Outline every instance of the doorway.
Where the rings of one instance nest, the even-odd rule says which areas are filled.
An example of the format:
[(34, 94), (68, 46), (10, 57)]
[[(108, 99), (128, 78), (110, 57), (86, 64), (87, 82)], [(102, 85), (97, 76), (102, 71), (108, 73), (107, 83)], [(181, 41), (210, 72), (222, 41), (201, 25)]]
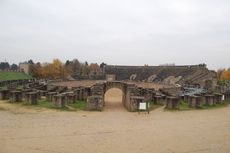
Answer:
[(122, 102), (124, 97), (124, 94), (121, 89), (116, 88), (112, 88), (108, 90), (107, 90), (104, 96), (105, 106), (105, 110), (123, 110), (125, 109)]

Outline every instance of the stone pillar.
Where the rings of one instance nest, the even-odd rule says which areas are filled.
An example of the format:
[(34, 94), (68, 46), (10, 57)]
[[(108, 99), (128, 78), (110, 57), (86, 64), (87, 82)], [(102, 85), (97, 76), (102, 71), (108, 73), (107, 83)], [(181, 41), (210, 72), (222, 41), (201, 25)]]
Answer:
[(10, 94), (10, 102), (22, 102), (22, 91), (11, 91)]
[(189, 95), (184, 95), (184, 99), (183, 100), (187, 103), (189, 100)]
[(32, 92), (32, 89), (25, 89), (23, 90), (22, 91), (22, 97), (25, 98), (26, 98), (26, 93), (31, 92)]
[(201, 107), (202, 103), (201, 102), (202, 98), (199, 96), (189, 96), (188, 100), (189, 106), (189, 107), (193, 108), (197, 108)]
[(76, 99), (76, 95), (72, 92), (68, 92), (70, 93), (66, 93), (65, 98), (66, 98), (66, 102), (67, 104), (71, 104), (75, 103)]
[(165, 104), (165, 102), (162, 96), (158, 95), (157, 95), (155, 96), (154, 97), (154, 104), (158, 104), (163, 105)]
[(214, 103), (218, 104), (222, 103), (222, 94), (214, 94)]
[(84, 89), (81, 88), (79, 91), (79, 100), (83, 100)]
[(26, 101), (30, 104), (32, 105), (36, 105), (38, 101), (38, 93), (36, 92), (30, 92), (25, 94), (27, 95), (24, 97), (26, 97)]
[(53, 100), (53, 96), (58, 94), (56, 93), (58, 92), (48, 92), (46, 95), (46, 99), (48, 102), (52, 102)]
[(83, 91), (83, 98), (82, 98), (84, 101), (87, 100), (87, 97), (90, 96), (90, 88), (84, 88)]
[(175, 97), (167, 97), (166, 100), (166, 108), (169, 109), (179, 109), (179, 98)]
[(205, 104), (209, 106), (213, 106), (214, 104), (214, 96), (212, 95), (205, 95)]
[(9, 98), (9, 93), (10, 95), (9, 90), (0, 90), (0, 100), (8, 100)]
[(55, 106), (61, 108), (65, 106), (66, 105), (65, 96), (66, 95), (60, 94), (58, 95), (54, 95), (53, 97), (53, 101), (52, 101)]
[[(92, 96), (101, 96), (102, 98), (101, 100), (104, 108), (105, 105), (104, 98), (105, 89), (105, 85), (100, 83), (98, 83), (96, 84), (90, 88), (90, 91), (89, 91)], [(88, 100), (92, 101), (95, 101), (93, 97), (92, 97)]]
[(129, 109), (130, 107), (129, 111), (133, 112), (138, 110), (139, 109), (138, 106), (139, 108), (139, 103), (144, 102), (144, 97), (142, 96), (131, 96), (130, 99), (130, 105)]
[(76, 96), (76, 100), (80, 100), (80, 89), (78, 87), (77, 90), (76, 88), (74, 92)]
[(150, 102), (152, 102), (154, 100), (153, 97), (153, 91), (149, 89), (142, 89), (142, 95), (145, 99), (143, 100)]
[(139, 93), (136, 92), (138, 92), (138, 88), (137, 88), (133, 85), (128, 85), (126, 91), (126, 96), (124, 102), (124, 107), (129, 111), (134, 111), (135, 106), (133, 106), (133, 102), (131, 102), (131, 96), (134, 96)]
[(228, 101), (230, 100), (230, 91), (226, 92), (224, 94), (224, 98), (227, 102)]
[(40, 99), (44, 96), (46, 96), (47, 91), (40, 90), (36, 90), (33, 92), (37, 92), (38, 96), (38, 99)]

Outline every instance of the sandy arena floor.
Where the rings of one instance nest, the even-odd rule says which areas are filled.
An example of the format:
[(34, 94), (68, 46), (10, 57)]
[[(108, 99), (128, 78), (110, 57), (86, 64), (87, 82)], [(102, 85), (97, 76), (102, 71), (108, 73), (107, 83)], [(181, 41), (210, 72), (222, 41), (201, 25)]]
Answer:
[[(119, 101), (119, 97), (113, 95), (120, 95), (119, 91), (114, 90), (107, 93), (106, 98), (107, 101), (105, 110), (102, 112), (86, 112), (82, 111), (76, 112), (65, 112), (42, 109), (20, 108), (18, 110), (17, 106), (12, 106), (2, 101), (0, 103), (0, 153), (230, 153), (230, 106), (222, 108), (207, 110), (202, 110), (174, 112), (164, 111), (162, 107), (153, 111), (149, 114), (141, 113), (142, 114), (128, 112), (124, 109)], [(3, 108), (8, 110), (2, 110)]]

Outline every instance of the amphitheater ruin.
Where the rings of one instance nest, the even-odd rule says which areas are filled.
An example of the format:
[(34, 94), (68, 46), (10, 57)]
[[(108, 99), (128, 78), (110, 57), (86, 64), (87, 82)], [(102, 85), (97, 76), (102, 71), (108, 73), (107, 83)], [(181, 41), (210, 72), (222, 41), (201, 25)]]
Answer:
[[(7, 84), (9, 89), (0, 91), (0, 99), (10, 99), (10, 101), (22, 101), (24, 98), (30, 104), (36, 104), (38, 99), (45, 95), (47, 101), (52, 102), (57, 107), (63, 107), (69, 104), (73, 103), (77, 100), (85, 101), (87, 104), (87, 110), (97, 110), (102, 111), (105, 105), (105, 95), (108, 90), (114, 88), (119, 89), (122, 93), (121, 101), (124, 107), (130, 112), (137, 111), (141, 102), (151, 102), (155, 104), (162, 104), (166, 106), (166, 108), (173, 109), (178, 109), (180, 101), (183, 100), (188, 102), (190, 107), (198, 108), (204, 103), (208, 105), (212, 105), (216, 103), (220, 103), (223, 99), (223, 95), (225, 95), (225, 100), (229, 98), (228, 92), (219, 89), (217, 93), (216, 85), (217, 81), (216, 72), (207, 69), (205, 64), (199, 64), (201, 65), (178, 66), (119, 66), (107, 65), (102, 68), (102, 74), (100, 80), (90, 79), (92, 80), (52, 81), (44, 82), (32, 80), (29, 83), (28, 80), (23, 80), (11, 82), (1, 82), (1, 84)], [(25, 87), (19, 91), (14, 88), (14, 84), (21, 84)], [(93, 78), (98, 78), (98, 76), (93, 76)]]

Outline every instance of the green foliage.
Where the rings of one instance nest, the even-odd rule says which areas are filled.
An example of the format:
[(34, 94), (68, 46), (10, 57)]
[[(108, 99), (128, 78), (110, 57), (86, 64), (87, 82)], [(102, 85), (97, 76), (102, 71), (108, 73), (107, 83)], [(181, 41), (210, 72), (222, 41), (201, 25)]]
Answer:
[(72, 111), (67, 107), (60, 108), (55, 106), (54, 106), (52, 102), (50, 102), (45, 99), (40, 99), (42, 100), (39, 100), (37, 105), (33, 105), (35, 106), (45, 108), (51, 109), (55, 109), (63, 111)]
[(155, 104), (152, 102), (148, 103), (150, 104), (149, 111), (152, 111), (158, 108), (164, 106), (159, 104)]
[[(39, 100), (37, 105), (32, 105), (35, 107), (39, 107), (43, 108), (54, 109), (64, 111), (71, 111), (82, 110), (86, 110), (86, 102), (84, 101), (77, 101), (74, 103), (62, 108), (59, 108), (53, 105), (53, 103), (46, 100), (46, 99), (43, 99)], [(27, 105), (26, 102), (25, 104)]]
[(219, 108), (224, 107), (229, 104), (230, 104), (230, 101), (223, 101), (222, 103), (213, 105), (211, 106), (207, 106), (209, 105), (203, 104), (201, 107), (197, 108), (190, 108), (188, 102), (182, 101), (180, 103), (179, 109), (180, 108), (179, 110), (182, 111), (188, 110), (201, 109), (208, 109)]
[(36, 106), (47, 108), (54, 108), (55, 107), (50, 101), (49, 103), (46, 99), (42, 99), (38, 101), (38, 105)]
[(180, 103), (180, 108), (179, 106), (180, 110), (189, 110), (193, 109), (189, 107), (188, 102), (182, 100)]
[(16, 80), (33, 79), (32, 78), (31, 76), (21, 72), (6, 72), (2, 71), (1, 73), (0, 71), (0, 81)]
[(217, 83), (217, 85), (222, 86), (226, 85), (225, 84), (225, 80), (218, 80)]
[(77, 101), (74, 103), (69, 105), (72, 107), (76, 109), (85, 110), (86, 110), (86, 102), (84, 101)]
[(220, 108), (227, 106), (229, 103), (230, 105), (230, 101), (223, 101), (222, 103), (213, 105), (214, 106), (209, 106), (204, 104), (201, 108), (202, 109), (207, 109)]

